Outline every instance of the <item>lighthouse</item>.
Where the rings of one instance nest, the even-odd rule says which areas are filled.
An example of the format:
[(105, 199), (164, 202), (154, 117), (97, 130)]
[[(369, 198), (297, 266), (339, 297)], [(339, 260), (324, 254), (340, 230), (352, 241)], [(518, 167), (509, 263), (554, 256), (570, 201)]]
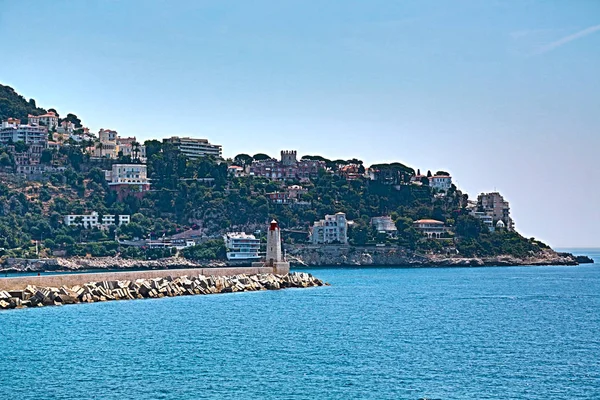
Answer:
[(273, 220), (270, 224), (267, 234), (267, 239), (266, 262), (268, 265), (272, 265), (275, 263), (283, 261), (281, 246), (281, 239), (280, 230), (277, 221)]
[(253, 263), (253, 266), (268, 267), (273, 268), (273, 273), (284, 274), (289, 273), (290, 265), (285, 260), (282, 253), (280, 228), (276, 220), (273, 220), (270, 224), (267, 233), (267, 244), (265, 261), (260, 263)]

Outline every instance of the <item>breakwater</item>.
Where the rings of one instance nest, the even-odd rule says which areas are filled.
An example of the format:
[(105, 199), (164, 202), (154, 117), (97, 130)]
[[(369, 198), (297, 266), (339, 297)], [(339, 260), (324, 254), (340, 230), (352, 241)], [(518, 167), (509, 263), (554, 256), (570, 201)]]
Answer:
[[(265, 290), (277, 290), (287, 288), (303, 288), (327, 285), (308, 273), (295, 272), (283, 275), (269, 273), (243, 274), (223, 276), (215, 275), (183, 275), (175, 277), (169, 275), (151, 278), (141, 278), (133, 280), (98, 280), (72, 286), (64, 285), (59, 287), (28, 285), (21, 289), (0, 290), (0, 309), (9, 309), (25, 307), (34, 307), (119, 300), (131, 300), (136, 299), (224, 293)], [(38, 277), (46, 280), (57, 276)], [(111, 275), (109, 274), (94, 274), (98, 275)]]

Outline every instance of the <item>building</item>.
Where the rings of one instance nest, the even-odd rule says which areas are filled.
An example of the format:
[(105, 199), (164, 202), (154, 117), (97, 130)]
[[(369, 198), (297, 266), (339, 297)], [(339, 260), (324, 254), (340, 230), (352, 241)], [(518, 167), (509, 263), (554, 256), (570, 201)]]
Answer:
[(269, 267), (273, 268), (273, 272), (279, 274), (284, 274), (289, 273), (290, 268), (290, 264), (286, 261), (285, 256), (282, 250), (281, 239), (281, 232), (277, 221), (273, 220), (270, 225), (267, 231), (267, 246), (265, 258), (265, 262), (258, 262), (252, 263), (252, 267)]
[(395, 224), (390, 216), (380, 216), (371, 218), (371, 225), (373, 225), (377, 232), (384, 233), (391, 237), (397, 236), (397, 229)]
[(147, 177), (147, 166), (144, 164), (113, 164), (112, 169), (106, 176), (109, 181), (109, 185), (118, 185), (122, 184), (137, 185), (149, 185), (150, 183)]
[(190, 158), (197, 158), (207, 156), (213, 156), (217, 158), (222, 158), (222, 146), (209, 143), (207, 139), (172, 136), (174, 137), (163, 139), (163, 143), (170, 143), (177, 147), (183, 154)]
[(243, 167), (235, 165), (230, 165), (232, 166), (228, 166), (228, 175), (237, 178), (242, 177), (246, 175)]
[(118, 137), (118, 132), (113, 130), (107, 129), (103, 129), (101, 128), (98, 133), (98, 139), (102, 142), (116, 142)]
[(64, 134), (69, 136), (73, 134), (76, 128), (74, 123), (70, 121), (65, 120), (60, 123), (58, 129), (57, 127), (57, 132), (63, 134)]
[(48, 129), (43, 126), (29, 124), (25, 125), (20, 124), (20, 119), (10, 118), (2, 122), (0, 129), (0, 143), (5, 145), (10, 143), (23, 142), (28, 145), (41, 145), (44, 149), (47, 145), (48, 139)]
[(91, 214), (83, 215), (66, 215), (64, 218), (64, 222), (67, 226), (78, 225), (82, 226), (85, 228), (93, 228), (97, 227), (102, 228), (106, 228), (113, 225), (118, 226), (130, 223), (130, 215), (100, 215), (96, 212), (92, 212)]
[(481, 220), (484, 224), (489, 230), (490, 232), (494, 232), (495, 230), (494, 220), (492, 215), (490, 215), (485, 212), (475, 211), (471, 211), (471, 215)]
[(352, 164), (342, 166), (338, 171), (338, 174), (348, 180), (354, 180), (359, 179), (364, 176), (364, 168), (362, 165)]
[(50, 130), (56, 130), (58, 127), (58, 121), (59, 119), (55, 112), (50, 111), (45, 114), (37, 116), (29, 114), (28, 117), (28, 124), (33, 125), (39, 126), (41, 125), (46, 127)]
[(144, 164), (113, 164), (111, 171), (105, 171), (105, 176), (108, 182), (109, 188), (112, 190), (117, 191), (119, 199), (121, 199), (128, 195), (133, 195), (137, 197), (143, 196), (143, 193), (150, 189), (150, 182), (147, 176), (147, 166)]
[(501, 194), (497, 192), (492, 192), (488, 193), (483, 193), (478, 196), (477, 205), (477, 211), (486, 213), (492, 217), (495, 225), (500, 220), (502, 220), (506, 228), (511, 231), (514, 230), (514, 223), (510, 215), (510, 209), (509, 202), (505, 200)]
[(305, 188), (299, 185), (291, 185), (287, 187), (286, 191), (288, 195), (288, 198), (296, 201), (301, 198), (304, 194), (308, 193), (308, 189)]
[(227, 260), (238, 260), (242, 261), (247, 260), (260, 260), (259, 250), (260, 252), (260, 239), (257, 239), (254, 235), (250, 235), (242, 232), (225, 233), (224, 238), (225, 244), (227, 251)]
[(347, 234), (348, 230), (348, 222), (346, 218), (346, 213), (339, 212), (334, 215), (326, 215), (324, 219), (315, 222), (310, 232), (310, 239), (311, 243), (316, 244), (336, 243), (347, 244), (348, 240)]
[(288, 193), (284, 192), (274, 192), (270, 193), (267, 193), (266, 195), (272, 203), (277, 204), (288, 204), (290, 203), (290, 199)]
[(325, 162), (313, 160), (297, 160), (297, 151), (281, 151), (281, 161), (274, 159), (255, 161), (250, 165), (250, 175), (276, 180), (296, 179), (303, 180), (309, 180), (318, 176), (319, 170), (327, 168)]
[(89, 150), (93, 157), (102, 158), (108, 158), (113, 159), (117, 158), (119, 150), (117, 141), (118, 137), (118, 132), (113, 130), (107, 129), (100, 129), (98, 135), (98, 139)]
[(429, 180), (429, 186), (440, 191), (446, 192), (447, 191), (451, 188), (452, 184), (452, 180), (451, 176), (443, 175), (435, 175), (428, 178)]
[(135, 137), (129, 137), (125, 138), (117, 137), (116, 142), (116, 147), (117, 155), (128, 156), (135, 160), (136, 159), (145, 159), (146, 157), (145, 146), (140, 144)]
[(423, 219), (413, 222), (413, 226), (419, 231), (426, 235), (430, 238), (438, 239), (443, 237), (448, 231), (448, 229), (443, 222), (431, 219)]

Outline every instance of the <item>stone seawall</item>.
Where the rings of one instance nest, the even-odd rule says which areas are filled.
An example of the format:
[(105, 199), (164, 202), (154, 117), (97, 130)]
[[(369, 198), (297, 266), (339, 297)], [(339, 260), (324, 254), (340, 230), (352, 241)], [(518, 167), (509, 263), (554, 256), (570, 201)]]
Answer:
[(0, 290), (6, 291), (23, 289), (29, 285), (44, 287), (55, 287), (81, 285), (93, 281), (131, 280), (142, 279), (149, 279), (168, 276), (175, 277), (198, 275), (215, 276), (230, 276), (242, 274), (259, 274), (274, 273), (273, 268), (267, 267), (241, 267), (239, 268), (199, 268), (164, 270), (138, 271), (129, 271), (86, 273), (63, 274), (34, 276), (21, 276), (0, 278)]
[[(56, 286), (40, 286), (29, 284), (25, 288), (18, 289), (0, 290), (0, 309), (9, 309), (25, 307), (34, 307), (118, 300), (126, 300), (193, 295), (239, 292), (243, 291), (276, 290), (287, 288), (303, 288), (326, 285), (320, 280), (307, 273), (300, 273), (296, 272), (283, 275), (268, 273), (260, 273), (229, 275), (225, 276), (219, 275), (206, 276), (202, 274), (195, 275), (199, 270), (193, 270), (194, 275), (182, 275), (175, 277), (169, 275), (157, 276), (150, 278), (138, 278), (134, 280), (128, 279), (133, 273), (97, 274), (80, 274), (85, 278), (97, 278), (90, 282), (72, 285), (63, 283), (60, 287)], [(57, 276), (46, 276), (39, 282), (50, 283), (59, 283), (53, 279)], [(99, 276), (108, 280), (98, 280)], [(170, 271), (155, 271), (159, 272), (172, 272)], [(228, 273), (234, 273), (229, 269)]]

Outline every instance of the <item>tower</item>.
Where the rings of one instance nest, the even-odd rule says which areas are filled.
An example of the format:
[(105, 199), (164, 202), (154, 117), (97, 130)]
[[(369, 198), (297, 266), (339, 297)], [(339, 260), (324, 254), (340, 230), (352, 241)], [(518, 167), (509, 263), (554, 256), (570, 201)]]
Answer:
[(252, 267), (267, 267), (273, 269), (273, 273), (282, 274), (287, 274), (290, 270), (290, 264), (284, 260), (282, 253), (280, 228), (279, 227), (277, 221), (273, 220), (270, 224), (267, 233), (267, 244), (265, 262), (260, 262), (252, 263)]
[(297, 152), (294, 150), (288, 151), (282, 150), (281, 153), (281, 161), (282, 165), (287, 166), (291, 166), (296, 164), (297, 162)]
[(277, 222), (273, 220), (270, 225), (267, 234), (267, 239), (266, 262), (268, 265), (272, 265), (275, 263), (283, 261), (281, 247), (281, 241), (280, 230)]

